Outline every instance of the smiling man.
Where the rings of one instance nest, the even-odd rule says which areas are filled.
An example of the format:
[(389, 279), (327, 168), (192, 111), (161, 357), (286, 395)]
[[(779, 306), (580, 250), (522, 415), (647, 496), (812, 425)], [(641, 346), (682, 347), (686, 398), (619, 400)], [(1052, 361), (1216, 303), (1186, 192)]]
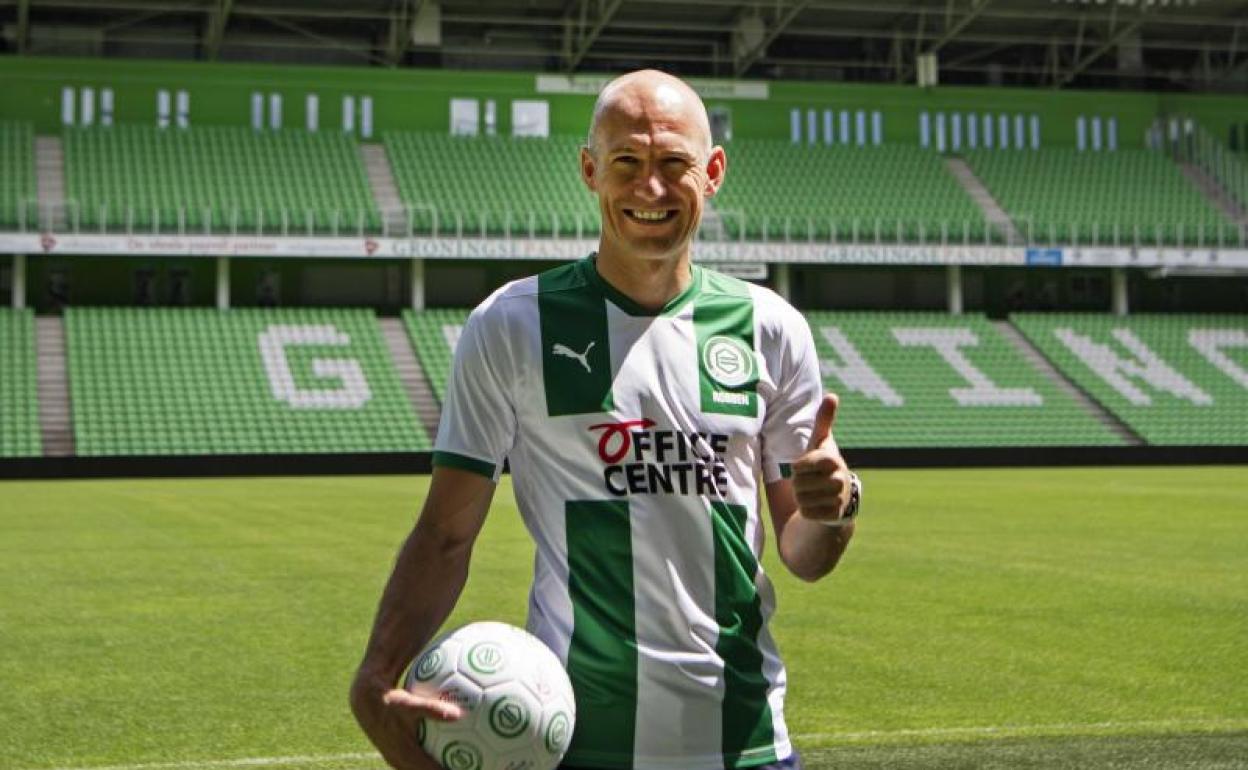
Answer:
[(833, 570), (852, 535), (860, 488), (830, 435), (838, 401), (822, 392), (813, 339), (802, 317), (774, 293), (692, 265), (691, 249), (704, 207), (726, 178), (725, 150), (712, 145), (706, 112), (696, 93), (680, 80), (656, 71), (640, 71), (613, 80), (600, 94), (580, 164), (582, 179), (598, 199), (603, 220), (598, 252), (582, 260), (503, 287), (473, 311), (461, 335), (438, 433), (430, 491), (417, 524), (400, 551), (350, 696), (357, 719), (389, 763), (400, 770), (434, 768), (414, 738), (419, 718), (456, 719), (458, 707), (394, 687), (403, 669), (445, 620), (465, 583), (472, 544), (480, 531), (505, 459), (509, 459), (518, 506), (537, 548), (527, 627), (561, 656), (574, 686), (578, 714), (565, 768), (696, 770), (757, 767), (800, 768), (784, 719), (785, 670), (767, 626), (775, 600), (760, 561), (765, 529), (759, 503), (759, 480), (764, 486), (781, 561), (797, 576), (813, 581)]

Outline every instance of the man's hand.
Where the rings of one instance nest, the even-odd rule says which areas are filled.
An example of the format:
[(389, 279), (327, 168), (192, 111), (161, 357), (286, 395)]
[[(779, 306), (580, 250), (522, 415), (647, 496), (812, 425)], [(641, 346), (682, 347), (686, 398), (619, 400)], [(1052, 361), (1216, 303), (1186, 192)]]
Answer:
[(389, 765), (397, 770), (440, 770), (439, 766), (422, 749), (417, 739), (419, 721), (423, 718), (446, 721), (462, 718), (462, 709), (457, 705), (440, 700), (435, 696), (413, 693), (400, 688), (391, 688), (361, 672), (354, 682), (351, 692), (351, 706), (358, 722)]
[(838, 522), (849, 505), (851, 493), (851, 474), (832, 435), (832, 430), (839, 402), (836, 394), (825, 394), (817, 412), (807, 451), (793, 463), (793, 487), (800, 515), (804, 518), (824, 522)]

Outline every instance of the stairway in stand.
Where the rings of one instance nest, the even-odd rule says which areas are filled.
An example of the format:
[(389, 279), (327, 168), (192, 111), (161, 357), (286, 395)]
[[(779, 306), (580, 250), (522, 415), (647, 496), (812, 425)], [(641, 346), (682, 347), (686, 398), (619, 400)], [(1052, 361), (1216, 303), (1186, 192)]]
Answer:
[(39, 230), (46, 232), (64, 232), (68, 230), (70, 223), (67, 216), (66, 205), (64, 165), (64, 156), (61, 138), (56, 136), (36, 136), (35, 142), (37, 196), (39, 211)]
[(984, 214), (985, 219), (1005, 236), (1009, 244), (1023, 244), (1023, 237), (1008, 214), (1003, 209), (966, 161), (960, 158), (951, 157), (945, 160), (946, 167)]
[(378, 210), (381, 214), (384, 234), (390, 237), (402, 237), (407, 235), (407, 215), (386, 152), (385, 146), (377, 143), (360, 143), (359, 151)]
[(37, 390), (39, 409), (39, 421), (44, 456), (60, 457), (73, 456), (75, 452), (71, 405), (66, 363), (67, 359), (66, 342), (63, 319), (56, 316), (36, 317)]
[(379, 318), (379, 322), (385, 342), (396, 371), (421, 424), (425, 429), (431, 441), (435, 438), (440, 417), (440, 407), (431, 389), (427, 378), (414, 353), (411, 341), (401, 319), (395, 318)]

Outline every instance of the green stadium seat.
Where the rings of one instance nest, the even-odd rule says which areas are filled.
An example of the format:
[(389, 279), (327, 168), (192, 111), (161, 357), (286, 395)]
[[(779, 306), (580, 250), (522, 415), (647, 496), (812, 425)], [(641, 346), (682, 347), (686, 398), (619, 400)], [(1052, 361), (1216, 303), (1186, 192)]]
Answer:
[[(1030, 364), (1003, 334), (982, 316), (916, 312), (898, 313), (816, 311), (807, 313), (823, 368), (826, 389), (839, 393), (843, 407), (837, 426), (837, 437), (843, 446), (885, 447), (1121, 445), (1122, 440)], [(969, 373), (960, 372), (923, 339), (953, 340), (957, 351), (972, 367)], [(983, 375), (988, 381), (976, 389), (969, 378)], [(870, 369), (855, 367), (854, 355)]]
[(1064, 374), (1150, 443), (1166, 445), (1248, 444), (1248, 317), (1229, 315), (1137, 315), (1124, 317), (1086, 314), (1017, 314), (1010, 319)]
[(26, 122), (0, 121), (0, 230), (36, 229), (38, 218), (35, 167), (34, 136), (31, 124)]
[(431, 443), (413, 412), (389, 358), (374, 315), (370, 311), (334, 309), (238, 309), (227, 311), (199, 309), (70, 308), (66, 313), (70, 383), (78, 454), (91, 456), (128, 455), (420, 451), (431, 449)]
[(38, 410), (34, 317), (30, 310), (0, 309), (0, 457), (17, 457), (38, 456), (42, 454)]
[(436, 227), (430, 210), (437, 210), (436, 229), (443, 234), (454, 234), (462, 228), (465, 236), (481, 235), (483, 225), (487, 235), (576, 235), (578, 218), (586, 238), (596, 234), (598, 213), (596, 200), (579, 181), (576, 162), (583, 137), (557, 136), (546, 138), (482, 137), (461, 137), (429, 132), (386, 132), (383, 138), (401, 197), (410, 212), (414, 232), (429, 233)]
[(965, 225), (983, 227), (983, 214), (944, 167), (941, 157), (916, 147), (893, 145), (859, 147), (792, 144), (784, 141), (737, 139), (725, 145), (729, 158), (729, 175), (713, 202), (726, 223), (733, 222), (729, 235), (740, 236), (742, 218), (747, 239), (824, 241), (833, 236), (837, 241), (886, 242), (941, 242), (943, 231), (951, 241), (961, 241)]
[(63, 134), (68, 201), (81, 208), (81, 226), (176, 231), (181, 228), (222, 232), (237, 228), (251, 232), (281, 233), (285, 227), (291, 234), (378, 231), (381, 224), (354, 138), (341, 132), (288, 130), (257, 132), (245, 128), (210, 126), (181, 130), (129, 125), (65, 129)]
[(1184, 178), (1178, 168), (1161, 153), (1143, 150), (1119, 150), (1112, 152), (1081, 152), (1067, 147), (1025, 151), (973, 150), (967, 158), (974, 171), (1021, 231), (1035, 242), (1044, 243), (1112, 246), (1140, 244), (1174, 246), (1216, 246), (1218, 232), (1233, 224)]

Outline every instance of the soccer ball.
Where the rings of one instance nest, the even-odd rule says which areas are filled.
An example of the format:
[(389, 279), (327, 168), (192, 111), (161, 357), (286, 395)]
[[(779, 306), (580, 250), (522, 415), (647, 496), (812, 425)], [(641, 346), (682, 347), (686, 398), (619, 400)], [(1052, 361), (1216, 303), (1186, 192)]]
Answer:
[(404, 679), (404, 687), (412, 692), (435, 693), (442, 699), (455, 702), (465, 712), (462, 719), (451, 722), (426, 719), (419, 722), (418, 737), (422, 748), (447, 770), (552, 770), (559, 764), (570, 742), (575, 721), (575, 703), (571, 684), (558, 657), (540, 640), (523, 630), (502, 622), (470, 623), (438, 639), (414, 661)]

